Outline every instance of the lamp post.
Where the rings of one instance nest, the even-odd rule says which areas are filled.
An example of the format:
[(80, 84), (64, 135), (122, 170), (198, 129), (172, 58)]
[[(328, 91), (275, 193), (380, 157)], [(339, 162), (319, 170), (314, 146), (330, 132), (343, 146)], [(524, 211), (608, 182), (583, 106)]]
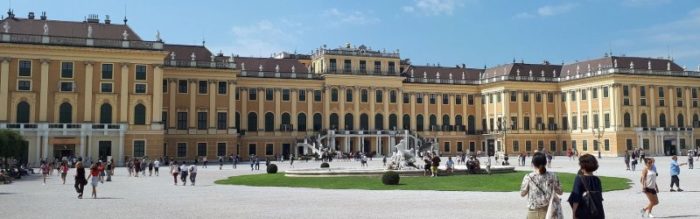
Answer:
[(600, 160), (601, 156), (601, 150), (599, 145), (601, 139), (604, 134), (605, 130), (605, 128), (602, 128), (599, 126), (594, 128), (593, 127), (592, 132), (593, 134), (596, 139), (594, 146), (595, 147), (597, 147), (598, 151), (598, 157)]

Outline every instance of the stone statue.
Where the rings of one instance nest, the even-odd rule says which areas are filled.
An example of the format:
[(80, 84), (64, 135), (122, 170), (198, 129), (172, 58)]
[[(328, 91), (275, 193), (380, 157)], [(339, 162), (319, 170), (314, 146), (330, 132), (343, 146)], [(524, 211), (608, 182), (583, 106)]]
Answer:
[(260, 64), (258, 70), (259, 68), (259, 72), (262, 72), (263, 70), (263, 66), (264, 65)]
[(667, 71), (670, 71), (671, 69), (671, 63), (669, 62), (667, 62)]
[(48, 35), (49, 31), (49, 27), (47, 23), (45, 23), (43, 27), (43, 35)]
[(158, 30), (156, 33), (156, 41), (160, 41), (158, 42), (162, 41), (160, 34), (160, 33)]
[(125, 29), (124, 32), (122, 34), (123, 40), (127, 40), (129, 35)]
[(9, 22), (5, 22), (3, 25), (4, 33), (9, 33), (10, 25), (9, 27)]
[(196, 57), (196, 56), (194, 52), (192, 52), (190, 57), (191, 59), (191, 61), (195, 61)]
[(465, 80), (465, 74), (466, 73), (462, 72), (462, 80)]
[(652, 70), (652, 66), (651, 61), (648, 61), (648, 70)]
[(245, 71), (245, 63), (241, 63), (241, 70), (244, 71)]
[(634, 69), (634, 65), (633, 61), (631, 61), (629, 67), (630, 69)]
[(436, 78), (439, 79), (440, 79), (440, 74), (438, 71), (436, 74)]
[(296, 66), (292, 65), (291, 70), (292, 73), (295, 73), (295, 67)]
[(427, 73), (425, 71), (423, 75), (425, 80), (426, 78), (427, 80)]
[(529, 77), (532, 77), (533, 75), (533, 74), (532, 70), (529, 70)]
[(92, 35), (93, 29), (91, 25), (89, 25), (87, 29), (87, 38), (92, 38)]
[(410, 77), (413, 78), (414, 78), (414, 69), (411, 69), (411, 73)]
[(516, 76), (520, 77), (520, 69), (518, 69), (520, 68), (516, 69)]
[(450, 80), (454, 79), (451, 77), (453, 76), (452, 73), (449, 73), (449, 80)]
[(386, 168), (389, 170), (399, 170), (404, 168), (411, 167), (418, 169), (418, 167), (414, 164), (416, 161), (415, 156), (415, 150), (413, 149), (409, 150), (407, 144), (406, 139), (402, 139), (398, 144), (393, 147), (397, 149), (396, 150), (390, 160), (391, 160), (390, 165)]
[(541, 77), (544, 77), (545, 75), (545, 71), (543, 70), (541, 70)]
[(557, 78), (555, 77), (557, 77), (557, 72), (555, 68), (553, 71), (553, 77)]
[(276, 65), (275, 68), (275, 72), (278, 73), (279, 73), (280, 68), (279, 65)]
[(615, 59), (613, 60), (614, 64), (614, 68), (618, 68), (618, 64), (617, 59)]
[(211, 62), (215, 62), (215, 57), (216, 56), (212, 55), (210, 57)]
[(175, 52), (171, 52), (170, 56), (171, 60), (175, 60), (176, 55)]

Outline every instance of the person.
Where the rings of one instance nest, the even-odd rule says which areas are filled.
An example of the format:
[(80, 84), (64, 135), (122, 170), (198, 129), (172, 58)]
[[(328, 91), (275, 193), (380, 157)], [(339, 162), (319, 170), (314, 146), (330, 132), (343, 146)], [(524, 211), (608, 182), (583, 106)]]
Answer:
[(100, 183), (104, 183), (105, 170), (105, 166), (103, 164), (101, 160), (97, 162), (98, 166), (97, 169), (98, 167), (99, 176), (98, 176)]
[(111, 160), (107, 161), (106, 170), (106, 174), (107, 178), (106, 181), (110, 182), (111, 180), (112, 182), (111, 177), (113, 174), (113, 167), (114, 169), (113, 159), (109, 159)]
[(367, 156), (363, 154), (361, 158), (361, 167), (364, 167), (368, 166), (367, 161)]
[(450, 172), (448, 173), (453, 173), (454, 167), (454, 160), (453, 162), (451, 155), (449, 158), (448, 156), (448, 161), (446, 163), (446, 171)]
[(387, 158), (386, 155), (384, 155), (382, 160), (384, 168), (385, 167), (386, 167)]
[(153, 161), (149, 161), (148, 163), (149, 177), (152, 176), (153, 172), (154, 165)]
[(85, 170), (82, 163), (80, 161), (75, 164), (76, 172), (76, 174), (74, 178), (75, 180), (74, 187), (76, 190), (79, 199), (83, 199), (82, 198), (84, 187), (87, 183), (87, 181), (85, 177)]
[(134, 172), (134, 176), (137, 177), (138, 177), (140, 170), (141, 172), (141, 167), (139, 159), (135, 159), (133, 160)]
[(238, 155), (234, 155), (232, 159), (233, 159), (232, 163), (233, 167), (234, 170), (235, 168), (236, 170), (237, 166), (239, 159)]
[(635, 151), (633, 151), (631, 157), (632, 160), (630, 165), (631, 167), (631, 171), (635, 171), (636, 170), (636, 166), (638, 163), (638, 159), (637, 161), (638, 155), (639, 154)]
[(203, 168), (207, 168), (208, 160), (206, 156), (205, 155), (202, 159), (203, 161)]
[(61, 175), (62, 183), (65, 184), (66, 182), (66, 177), (69, 169), (67, 163), (64, 161), (63, 161), (60, 166), (59, 169)]
[(255, 160), (255, 170), (259, 170), (260, 164), (260, 160), (256, 155)]
[(189, 176), (191, 183), (192, 187), (193, 186), (195, 185), (195, 181), (197, 173), (197, 166), (194, 164), (193, 164), (189, 166)]
[(624, 156), (624, 161), (626, 166), (626, 170), (630, 170), (630, 157), (629, 150), (626, 150)]
[(293, 154), (290, 154), (290, 168), (291, 168), (295, 167), (293, 165), (295, 159)]
[[(670, 192), (674, 192), (676, 191), (680, 192), (684, 191), (679, 186), (679, 177), (678, 177), (680, 173), (680, 166), (686, 165), (688, 163), (683, 163), (679, 164), (677, 161), (677, 157), (675, 154), (673, 157), (672, 155), (672, 160), (670, 166), (671, 179)], [(673, 187), (674, 183), (678, 189), (674, 191)]]
[(692, 150), (693, 153), (688, 152), (688, 163), (689, 169), (693, 169), (693, 161), (694, 163), (693, 156), (694, 154), (698, 152), (694, 150)]
[(224, 163), (224, 160), (222, 156), (220, 156), (219, 159), (219, 168), (221, 171)]
[[(602, 185), (600, 179), (593, 174), (599, 167), (598, 162), (595, 157), (589, 154), (585, 154), (579, 157), (580, 174), (576, 175), (570, 196), (569, 196), (568, 201), (572, 209), (573, 218), (590, 219), (603, 219), (605, 216), (602, 201), (603, 201), (602, 192)], [(595, 206), (588, 206), (588, 202), (584, 200), (584, 195), (589, 196)], [(591, 212), (591, 209), (595, 209), (595, 212)]]
[(173, 177), (174, 181), (174, 185), (178, 186), (177, 185), (177, 182), (178, 176), (180, 172), (179, 165), (178, 166), (177, 161), (172, 161), (170, 167), (170, 171)]
[(97, 163), (93, 163), (91, 167), (90, 168), (90, 174), (89, 174), (87, 179), (90, 180), (91, 178), (92, 194), (91, 196), (95, 199), (96, 199), (97, 193), (96, 188), (100, 180), (99, 179), (100, 172), (99, 169), (100, 162), (98, 161)]
[(640, 147), (639, 157), (640, 155), (640, 160), (644, 161), (645, 159), (645, 155), (646, 157), (644, 149), (641, 149)]
[(160, 176), (159, 175), (160, 159), (158, 159), (154, 161), (153, 164), (154, 171), (156, 175), (156, 176)]
[(147, 161), (145, 158), (141, 160), (140, 165), (140, 169), (142, 173), (142, 176), (146, 176)]
[(51, 170), (49, 165), (46, 161), (42, 161), (41, 164), (40, 168), (42, 172), (43, 180), (43, 181), (42, 185), (46, 185), (46, 180)]
[(546, 155), (540, 152), (536, 152), (532, 157), (532, 161), (531, 162), (534, 168), (534, 171), (524, 176), (521, 184), (520, 193), (521, 197), (527, 196), (528, 205), (528, 210), (527, 219), (544, 219), (552, 196), (556, 194), (560, 195), (563, 193), (561, 187), (558, 177), (554, 173), (546, 171), (547, 160)]
[(431, 167), (431, 163), (430, 154), (426, 154), (423, 159), (424, 163), (424, 176), (429, 173), (432, 177)]
[(180, 174), (180, 178), (183, 184), (183, 186), (186, 186), (187, 179), (188, 173), (188, 167), (186, 161), (183, 161), (180, 167), (179, 166)]
[(642, 172), (640, 182), (642, 186), (642, 191), (646, 196), (649, 201), (648, 205), (640, 210), (641, 216), (644, 217), (646, 213), (648, 217), (653, 217), (652, 212), (653, 207), (659, 204), (658, 196), (657, 195), (658, 191), (658, 186), (656, 182), (657, 175), (656, 171), (652, 168), (654, 163), (655, 162), (653, 158), (649, 158), (645, 160), (645, 167)]
[(432, 173), (431, 177), (437, 177), (438, 175), (438, 168), (441, 161), (438, 155), (436, 154), (434, 154), (431, 159), (431, 173)]

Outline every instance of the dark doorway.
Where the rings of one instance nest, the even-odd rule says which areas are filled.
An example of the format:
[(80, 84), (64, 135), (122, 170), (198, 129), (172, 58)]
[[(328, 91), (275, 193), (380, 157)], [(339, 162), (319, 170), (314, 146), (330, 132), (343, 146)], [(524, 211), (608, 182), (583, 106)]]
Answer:
[(54, 157), (57, 158), (61, 159), (64, 157), (69, 158), (73, 156), (74, 154), (75, 149), (75, 145), (73, 144), (56, 144), (58, 145), (54, 145)]
[(664, 154), (667, 156), (677, 155), (676, 148), (674, 144), (673, 145), (673, 140), (664, 140)]
[(495, 140), (491, 139), (487, 140), (487, 151), (488, 156), (494, 156), (495, 152)]
[(304, 148), (303, 146), (299, 146), (297, 149), (297, 155), (304, 155)]
[(98, 152), (99, 160), (106, 161), (108, 156), (111, 156), (111, 141), (99, 141), (99, 150)]
[(366, 155), (367, 154), (371, 152), (371, 143), (369, 139), (364, 139), (363, 151)]
[(283, 159), (288, 159), (289, 157), (290, 152), (291, 154), (291, 145), (289, 144), (283, 144), (282, 147), (282, 151)]

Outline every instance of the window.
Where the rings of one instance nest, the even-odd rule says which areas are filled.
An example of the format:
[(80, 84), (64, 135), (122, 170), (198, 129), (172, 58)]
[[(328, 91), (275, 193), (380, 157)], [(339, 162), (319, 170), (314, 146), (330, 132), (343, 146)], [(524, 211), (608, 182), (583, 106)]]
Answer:
[(692, 88), (691, 91), (691, 98), (696, 99), (698, 98), (698, 89), (696, 88)]
[(583, 151), (587, 151), (588, 149), (588, 147), (587, 140), (583, 140), (582, 143), (582, 149)]
[(217, 129), (220, 130), (225, 130), (227, 127), (227, 113), (225, 112), (218, 112), (217, 115)]
[(418, 114), (416, 117), (416, 127), (417, 131), (423, 131), (424, 129), (424, 120), (423, 115)]
[(390, 96), (389, 94), (390, 98), (390, 103), (396, 103), (397, 99), (397, 92), (393, 90), (389, 92)]
[(389, 63), (388, 61), (388, 73), (391, 74), (395, 73), (395, 63), (390, 61)]
[(146, 65), (136, 65), (135, 74), (135, 80), (147, 80), (147, 69)]
[(25, 101), (21, 101), (23, 102), (18, 103), (16, 109), (16, 123), (29, 123), (30, 119), (30, 108), (29, 104)]
[(600, 150), (599, 147), (600, 146), (598, 140), (593, 140), (593, 146), (594, 146), (593, 150), (596, 151)]
[(63, 92), (70, 92), (74, 91), (74, 83), (72, 82), (60, 82), (60, 91)]
[(568, 124), (569, 124), (568, 119), (568, 117), (564, 116), (562, 116), (562, 130), (567, 130), (569, 129)]
[(429, 103), (432, 104), (436, 104), (436, 95), (434, 94), (430, 94), (429, 97)]
[(659, 98), (663, 98), (665, 96), (664, 89), (663, 87), (659, 87), (658, 90), (658, 96)]
[(248, 151), (249, 154), (252, 155), (257, 155), (256, 144), (249, 144)]
[(527, 117), (523, 117), (523, 129), (526, 130), (530, 130), (530, 117), (526, 116)]
[(31, 80), (18, 80), (17, 89), (19, 91), (31, 91)]
[(442, 104), (449, 104), (449, 95), (445, 94), (443, 94), (442, 97)]
[(374, 73), (380, 73), (381, 71), (381, 62), (379, 61), (375, 61), (374, 64)]
[(197, 156), (201, 157), (206, 156), (207, 156), (207, 143), (197, 143)]
[(254, 112), (250, 112), (248, 115), (248, 121), (247, 128), (248, 126), (248, 131), (258, 131), (257, 123), (257, 114)]
[(100, 110), (100, 123), (103, 124), (107, 124), (112, 123), (112, 107), (109, 103), (105, 103), (101, 105)]
[(266, 132), (270, 132), (274, 131), (275, 118), (273, 113), (271, 112), (267, 112), (264, 116), (264, 125), (265, 123), (264, 129)]
[(320, 131), (322, 128), (322, 117), (320, 113), (317, 113), (313, 115), (313, 130), (316, 131)]
[(218, 94), (226, 94), (227, 92), (227, 82), (218, 82)]
[(197, 112), (197, 127), (199, 130), (203, 130), (207, 129), (207, 112)]
[(604, 116), (604, 127), (606, 128), (610, 128), (611, 124), (610, 123), (610, 115), (609, 113), (605, 113)]
[(643, 149), (648, 150), (649, 150), (649, 148), (650, 144), (649, 139), (643, 139), (643, 143), (642, 146), (643, 144)]
[(344, 72), (351, 72), (352, 68), (351, 70), (351, 60), (344, 60)]
[(288, 89), (283, 89), (282, 92), (282, 101), (289, 101), (290, 99), (290, 90)]
[(410, 94), (405, 94), (402, 96), (403, 102), (405, 104), (410, 103)]
[(337, 70), (337, 66), (336, 59), (330, 59), (329, 62), (330, 62), (329, 71), (332, 72), (336, 72)]
[(66, 101), (59, 106), (59, 123), (72, 123), (72, 105)]
[(314, 90), (314, 101), (319, 102), (321, 101), (322, 97), (321, 91), (319, 90)]
[(604, 150), (606, 151), (610, 151), (610, 141), (609, 139), (605, 139), (604, 142)]
[(30, 60), (20, 60), (19, 63), (19, 70), (18, 75), (24, 77), (30, 77), (31, 75), (32, 66), (30, 65), (32, 64)]
[(269, 155), (273, 155), (274, 153), (274, 145), (272, 144), (266, 144), (266, 148), (265, 152), (266, 150), (265, 154), (269, 156)]
[(582, 123), (583, 129), (588, 129), (588, 115), (583, 115), (582, 118)]
[(554, 94), (550, 93), (545, 94), (547, 95), (547, 98), (549, 103), (553, 103), (554, 99)]
[(575, 101), (577, 100), (576, 93), (575, 91), (571, 91), (569, 92), (571, 101)]
[(527, 152), (532, 151), (532, 142), (528, 140), (527, 142), (526, 140), (526, 147), (525, 149)]
[(609, 97), (609, 87), (603, 87), (603, 98), (605, 98)]
[(421, 94), (417, 94), (415, 95), (416, 99), (416, 103), (418, 104), (422, 104), (423, 102), (423, 95)]
[(455, 98), (455, 104), (460, 105), (462, 104), (462, 96), (460, 95), (456, 95)]
[(235, 100), (238, 101), (240, 100), (240, 89), (236, 89), (231, 92), (234, 92)]
[(510, 94), (510, 101), (512, 102), (516, 102), (517, 100), (517, 92), (515, 91), (511, 91)]
[(463, 142), (457, 142), (457, 150), (458, 152), (462, 152), (464, 151), (463, 146)]
[(448, 152), (449, 154), (450, 150), (450, 142), (444, 142), (444, 152)]
[(473, 105), (474, 103), (474, 96), (472, 95), (467, 95), (468, 103), (468, 105)]
[(666, 125), (666, 119), (665, 114), (661, 113), (659, 117), (659, 125), (660, 127), (664, 127), (665, 129)]
[(523, 102), (529, 102), (529, 96), (528, 92), (522, 92), (522, 96)]
[(102, 64), (101, 78), (104, 80), (109, 80), (113, 79), (113, 64)]
[(676, 95), (677, 105), (678, 107), (682, 107), (683, 105), (683, 97), (682, 93), (683, 93), (681, 88), (676, 88)]
[(366, 73), (367, 71), (367, 65), (365, 60), (360, 60), (360, 72), (362, 73)]
[(139, 84), (135, 84), (135, 93), (138, 94), (145, 94), (147, 91), (147, 85), (142, 83), (137, 83)]
[(187, 151), (187, 144), (185, 143), (177, 143), (177, 157), (186, 157)]
[(188, 92), (188, 81), (186, 80), (179, 80), (178, 83), (178, 93), (185, 94)]
[(73, 78), (73, 71), (74, 73), (73, 67), (73, 63), (71, 62), (62, 62), (61, 65), (61, 78)]
[(587, 92), (588, 94), (587, 90), (581, 90), (580, 94), (581, 96), (581, 100), (587, 100)]
[(598, 98), (598, 90), (597, 88), (592, 88), (591, 90), (593, 100), (594, 99)]
[(162, 85), (162, 91), (165, 93), (169, 92), (168, 91), (169, 84), (167, 79), (165, 80), (163, 80)]
[(562, 102), (566, 102), (567, 98), (565, 97), (567, 97), (567, 93), (565, 92), (561, 92), (563, 93), (560, 93), (561, 100)]
[(578, 116), (574, 115), (571, 120), (572, 122), (572, 130), (574, 130), (578, 129)]
[(226, 156), (226, 143), (217, 143), (217, 156)]
[(536, 102), (538, 102), (538, 103), (542, 101), (541, 93), (535, 93)]
[(519, 152), (520, 150), (519, 145), (519, 141), (513, 141), (512, 143), (513, 149), (511, 149), (515, 152)]
[(511, 126), (511, 130), (517, 130), (518, 128), (518, 122), (517, 117), (511, 117), (510, 126)]
[(556, 145), (556, 141), (550, 141), (550, 152), (554, 152), (557, 151), (556, 148), (557, 150)]
[(561, 151), (567, 151), (568, 149), (567, 145), (567, 141), (562, 141), (562, 147)]
[(626, 129), (627, 128), (631, 127), (631, 117), (629, 113), (625, 113), (623, 117), (623, 125)]
[(361, 89), (361, 102), (365, 103), (368, 102), (368, 91), (363, 89), (362, 91)]
[(648, 127), (647, 121), (647, 117), (646, 113), (642, 113), (640, 117), (640, 123), (641, 127), (646, 128)]
[(375, 102), (378, 103), (382, 103), (383, 101), (383, 91), (381, 90), (376, 90), (375, 93)]
[(272, 101), (274, 98), (274, 89), (270, 88), (266, 88), (265, 91), (265, 100), (268, 101)]
[(249, 94), (248, 96), (248, 100), (257, 100), (257, 89), (255, 88), (253, 88), (248, 90)]
[(353, 100), (353, 93), (351, 92), (354, 92), (350, 89), (347, 89), (345, 93), (346, 101), (347, 102), (352, 102)]
[(136, 157), (144, 157), (145, 155), (145, 141), (141, 140), (135, 140), (133, 143), (133, 156)]
[(298, 100), (301, 101), (306, 101), (306, 90), (298, 90)]
[(146, 107), (142, 104), (138, 103), (134, 108), (134, 124), (137, 125), (145, 125), (146, 123)]
[(578, 143), (574, 140), (572, 140), (572, 150), (576, 151), (577, 149), (577, 144), (575, 143)]
[(177, 129), (180, 130), (186, 130), (188, 127), (187, 120), (187, 116), (188, 118), (187, 112), (177, 112)]
[(168, 113), (167, 111), (163, 111), (161, 115), (162, 120), (161, 122), (163, 125), (164, 129), (168, 129), (169, 128), (169, 124), (168, 121), (169, 121), (168, 117)]
[(593, 128), (598, 128), (600, 127), (599, 120), (599, 114), (593, 114)]
[(297, 119), (298, 125), (297, 130), (301, 131), (305, 131), (307, 130), (306, 123), (306, 115), (303, 113), (299, 113), (297, 117)]
[(206, 81), (200, 81), (198, 82), (199, 88), (199, 94), (207, 94), (208, 92), (208, 82)]

